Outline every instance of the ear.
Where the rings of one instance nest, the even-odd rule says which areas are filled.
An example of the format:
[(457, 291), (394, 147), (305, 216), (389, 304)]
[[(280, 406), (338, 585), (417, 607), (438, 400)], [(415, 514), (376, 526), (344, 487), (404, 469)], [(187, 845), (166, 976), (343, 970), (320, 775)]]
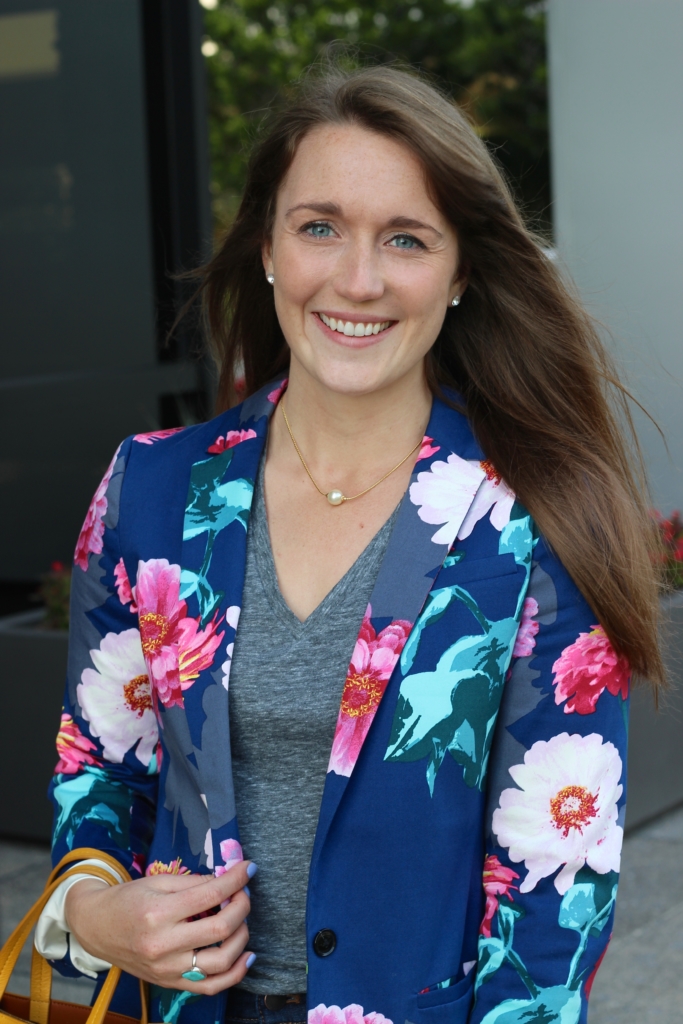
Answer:
[(453, 293), (462, 296), (468, 287), (469, 277), (468, 268), (463, 261), (458, 267), (452, 283), (452, 289)]
[(270, 239), (269, 239), (263, 243), (261, 251), (263, 267), (266, 274), (273, 274), (272, 251), (272, 244)]

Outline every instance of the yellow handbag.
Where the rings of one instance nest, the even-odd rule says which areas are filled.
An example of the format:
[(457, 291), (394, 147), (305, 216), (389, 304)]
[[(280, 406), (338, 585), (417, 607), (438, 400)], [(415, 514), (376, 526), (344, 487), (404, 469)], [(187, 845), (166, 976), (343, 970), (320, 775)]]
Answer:
[[(51, 999), (52, 969), (48, 961), (33, 948), (29, 997), (6, 993), (6, 986), (23, 947), (51, 895), (63, 880), (76, 874), (86, 873), (111, 885), (120, 884), (109, 872), (95, 865), (78, 864), (64, 871), (69, 864), (86, 859), (95, 858), (110, 865), (126, 881), (132, 880), (124, 867), (111, 856), (99, 850), (87, 848), (73, 850), (64, 857), (50, 875), (42, 895), (14, 930), (0, 952), (0, 1024), (118, 1024), (137, 1024), (137, 1019), (108, 1010), (121, 974), (121, 969), (113, 965), (92, 1008), (84, 1005)], [(140, 984), (142, 1013), (141, 1024), (148, 1024), (147, 987), (141, 980)]]

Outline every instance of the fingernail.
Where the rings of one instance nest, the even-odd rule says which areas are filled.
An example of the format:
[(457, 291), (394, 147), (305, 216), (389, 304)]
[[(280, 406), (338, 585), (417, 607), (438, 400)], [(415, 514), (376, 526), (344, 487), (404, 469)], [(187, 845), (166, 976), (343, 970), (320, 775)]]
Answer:
[(251, 895), (250, 890), (248, 886), (244, 886), (244, 891), (250, 899)]
[(255, 953), (251, 953), (248, 958), (246, 962), (246, 966), (248, 970), (253, 964), (256, 961), (257, 957)]
[(247, 874), (250, 879), (257, 873), (258, 867), (254, 862), (250, 862), (250, 863), (247, 869)]

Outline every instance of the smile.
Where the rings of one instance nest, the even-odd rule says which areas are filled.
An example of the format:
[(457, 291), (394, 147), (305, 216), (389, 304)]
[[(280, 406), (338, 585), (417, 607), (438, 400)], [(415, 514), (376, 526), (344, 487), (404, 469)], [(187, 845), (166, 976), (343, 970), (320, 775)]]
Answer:
[(324, 324), (332, 330), (348, 337), (364, 337), (377, 334), (391, 326), (395, 321), (389, 320), (381, 322), (373, 322), (367, 323), (347, 321), (326, 316), (323, 312), (319, 312), (318, 315)]

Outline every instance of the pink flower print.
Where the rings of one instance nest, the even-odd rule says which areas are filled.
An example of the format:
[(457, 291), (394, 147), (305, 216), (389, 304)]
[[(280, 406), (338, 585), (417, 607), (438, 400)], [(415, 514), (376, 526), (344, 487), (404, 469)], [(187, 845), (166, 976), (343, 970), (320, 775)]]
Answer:
[(60, 726), (56, 741), (56, 746), (59, 757), (54, 773), (76, 774), (83, 765), (98, 765), (102, 762), (90, 752), (97, 749), (95, 744), (82, 734), (78, 726), (70, 715), (62, 713)]
[(486, 896), (485, 914), (480, 926), (480, 933), (486, 937), (491, 938), (491, 923), (498, 909), (499, 902), (497, 897), (503, 895), (512, 900), (511, 890), (519, 888), (511, 883), (515, 879), (519, 879), (520, 875), (511, 869), (503, 866), (495, 855), (488, 855), (485, 860), (483, 874), (483, 885)]
[(590, 633), (581, 632), (575, 642), (563, 650), (560, 656), (553, 665), (555, 693), (555, 703), (559, 705), (566, 700), (565, 713), (577, 712), (584, 715), (593, 713), (598, 699), (606, 688), (614, 697), (620, 694), (625, 701), (629, 692), (630, 668), (627, 659), (616, 652), (602, 626), (593, 626)]
[(416, 461), (428, 458), (435, 454), (440, 450), (440, 446), (433, 446), (431, 443), (434, 439), (426, 435), (423, 438), (422, 442)]
[(153, 697), (167, 707), (184, 705), (182, 692), (190, 687), (201, 672), (212, 664), (213, 656), (225, 634), (217, 632), (218, 623), (215, 618), (203, 629), (199, 629), (199, 620), (186, 616), (187, 603), (179, 598), (180, 566), (171, 564), (165, 559), (153, 559), (139, 564), (135, 595), (138, 606), (141, 643), (149, 673)]
[(486, 472), (486, 477), (478, 491), (458, 532), (458, 539), (464, 539), (470, 535), (476, 523), (491, 511), (490, 522), (499, 532), (509, 523), (511, 511), (515, 501), (515, 494), (507, 485), (490, 461), (486, 460), (472, 465), (477, 465)]
[(137, 607), (124, 563), (121, 557), (114, 569), (117, 593), (121, 604), (125, 606), (130, 603), (130, 610), (133, 614), (138, 611)]
[(527, 597), (524, 602), (521, 621), (513, 650), (513, 657), (526, 657), (531, 655), (535, 646), (535, 637), (539, 630), (541, 624), (533, 618), (538, 612), (538, 602), (532, 597)]
[(357, 1004), (351, 1004), (343, 1008), (333, 1005), (328, 1007), (321, 1003), (308, 1012), (308, 1024), (392, 1024), (392, 1021), (380, 1013), (372, 1012), (364, 1015), (363, 1007)]
[(180, 427), (170, 428), (144, 433), (139, 433), (134, 435), (133, 440), (140, 443), (150, 445), (159, 440), (161, 440), (185, 429), (185, 427)]
[(286, 389), (288, 384), (288, 378), (285, 378), (279, 386), (271, 392), (267, 396), (269, 402), (273, 403), (276, 406), (282, 395)]
[(100, 554), (103, 549), (104, 524), (103, 520), (108, 508), (106, 492), (118, 457), (120, 446), (115, 453), (107, 470), (95, 493), (87, 513), (77, 541), (74, 557), (74, 563), (84, 571), (88, 569), (89, 556), (91, 553)]
[(251, 428), (246, 430), (229, 430), (225, 436), (219, 436), (216, 440), (207, 450), (208, 453), (217, 454), (234, 447), (244, 441), (257, 437), (256, 432)]
[(418, 516), (424, 523), (441, 525), (431, 538), (434, 543), (451, 547), (477, 495), (481, 489), (483, 476), (479, 463), (472, 463), (453, 453), (444, 461), (439, 460), (432, 463), (428, 470), (418, 473), (416, 481), (409, 486), (410, 502), (418, 507)]
[(220, 877), (238, 863), (244, 859), (241, 845), (236, 839), (228, 839), (220, 842), (220, 852), (224, 863), (215, 867), (214, 873), (216, 877)]
[(177, 858), (167, 863), (157, 860), (148, 865), (145, 872), (145, 876), (154, 876), (164, 874), (178, 875), (181, 874), (192, 874), (190, 869), (182, 865), (182, 858)]
[(355, 647), (344, 686), (328, 770), (349, 777), (352, 772), (390, 677), (413, 625), (405, 620), (395, 620), (377, 635), (370, 619), (372, 608), (368, 605)]

